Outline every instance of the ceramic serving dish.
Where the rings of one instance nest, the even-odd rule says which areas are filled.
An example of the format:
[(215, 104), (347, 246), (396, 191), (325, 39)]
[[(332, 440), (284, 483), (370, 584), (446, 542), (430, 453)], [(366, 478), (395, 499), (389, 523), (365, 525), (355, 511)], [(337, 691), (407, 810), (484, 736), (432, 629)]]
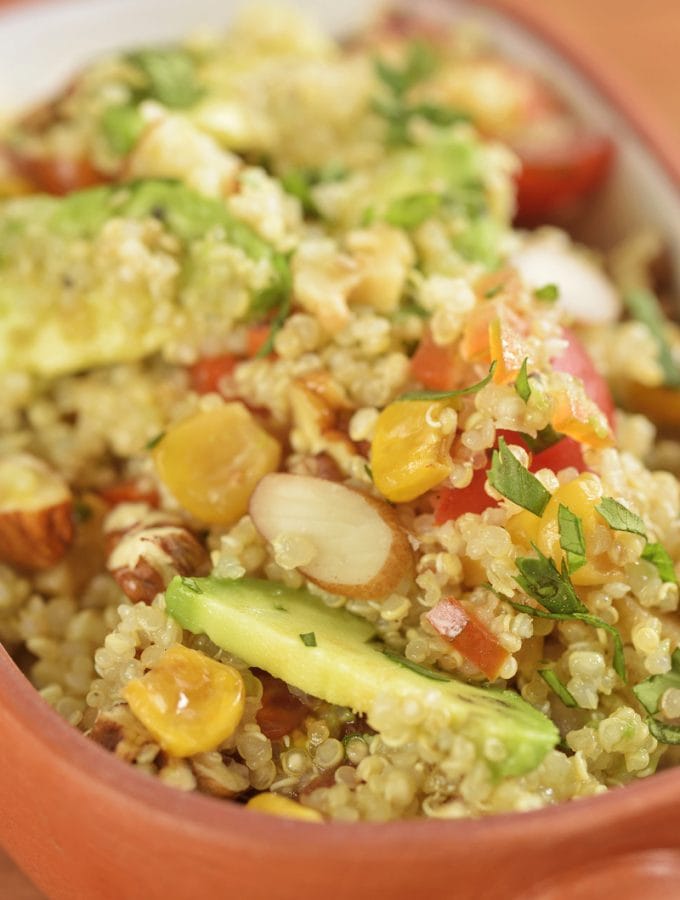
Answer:
[[(133, 770), (67, 725), (47, 706), (0, 647), (0, 841), (48, 897), (68, 900), (186, 900), (198, 897), (244, 900), (299, 900), (308, 895), (328, 900), (439, 897), (544, 900), (573, 896), (588, 900), (677, 897), (680, 874), (680, 840), (675, 817), (680, 794), (680, 771), (666, 773), (604, 796), (538, 812), (477, 821), (336, 825), (322, 826), (265, 817), (235, 805), (174, 791)], [(473, 18), (492, 31), (504, 52), (549, 75), (582, 116), (613, 136), (619, 149), (616, 171), (601, 202), (585, 224), (586, 233), (606, 246), (641, 222), (650, 223), (665, 235), (680, 286), (680, 156), (643, 114), (628, 107), (621, 88), (542, 22), (508, 13), (490, 3), (421, 3), (423, 15)], [(161, 0), (85, 0), (39, 3), (34, 1), (0, 10), (0, 108), (19, 107), (48, 93), (93, 54), (115, 47), (176, 37), (196, 24), (225, 25), (234, 4), (224, 0), (194, 0), (188, 5)], [(297, 1), (336, 32), (348, 32), (362, 24), (374, 4), (351, 0), (340, 4)]]

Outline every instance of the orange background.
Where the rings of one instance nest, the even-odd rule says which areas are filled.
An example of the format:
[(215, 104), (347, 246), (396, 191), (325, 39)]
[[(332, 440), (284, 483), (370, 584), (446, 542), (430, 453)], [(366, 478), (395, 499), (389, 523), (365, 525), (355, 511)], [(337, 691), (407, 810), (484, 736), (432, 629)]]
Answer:
[[(654, 116), (660, 119), (667, 132), (680, 143), (680, 99), (675, 72), (680, 44), (680, 0), (649, 0), (641, 5), (640, 0), (497, 0), (498, 4), (510, 8), (535, 10), (561, 27), (565, 37), (581, 45), (591, 55), (596, 55), (624, 81), (632, 99), (650, 110)], [(37, 900), (41, 897), (27, 882), (0, 850), (0, 897), (10, 900)], [(0, 0), (0, 7), (7, 5), (7, 0)]]

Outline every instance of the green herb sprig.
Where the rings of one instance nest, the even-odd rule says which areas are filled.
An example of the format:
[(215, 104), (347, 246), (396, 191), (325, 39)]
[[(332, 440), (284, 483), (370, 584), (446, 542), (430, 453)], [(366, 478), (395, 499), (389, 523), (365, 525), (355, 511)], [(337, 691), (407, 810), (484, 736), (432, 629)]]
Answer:
[(429, 401), (452, 400), (460, 397), (477, 393), (484, 387), (491, 382), (496, 366), (495, 360), (491, 365), (488, 374), (480, 381), (464, 388), (448, 391), (431, 391), (427, 390), (407, 392), (398, 396), (394, 402), (418, 401)]
[(534, 546), (537, 557), (518, 558), (515, 562), (520, 573), (515, 579), (524, 592), (542, 606), (547, 612), (529, 605), (507, 600), (515, 609), (535, 617), (565, 621), (574, 620), (581, 621), (593, 627), (603, 629), (611, 635), (614, 641), (613, 667), (621, 679), (626, 683), (626, 669), (621, 636), (616, 628), (598, 617), (592, 615), (578, 597), (569, 577), (566, 567), (566, 562), (563, 562), (562, 571), (558, 570), (553, 560), (545, 556), (538, 548)]
[(538, 674), (548, 685), (559, 698), (565, 706), (572, 708), (577, 708), (578, 704), (576, 700), (553, 669), (538, 669)]
[(636, 514), (612, 498), (605, 496), (596, 508), (596, 510), (614, 530), (624, 531), (646, 537), (646, 529), (643, 520)]
[(680, 744), (680, 726), (665, 723), (653, 717), (658, 713), (662, 695), (669, 689), (680, 689), (680, 647), (674, 651), (671, 657), (671, 670), (663, 674), (654, 675), (634, 686), (633, 691), (638, 700), (649, 715), (647, 722), (650, 732), (658, 741), (667, 744)]
[(645, 325), (657, 344), (658, 360), (663, 372), (665, 386), (680, 387), (680, 369), (673, 356), (666, 334), (668, 323), (657, 298), (652, 292), (644, 289), (636, 289), (624, 293), (623, 300), (625, 305), (632, 316)]
[(494, 450), (488, 477), (490, 484), (501, 494), (508, 499), (531, 512), (537, 516), (541, 516), (550, 499), (550, 494), (537, 478), (528, 471), (514, 456), (509, 449), (503, 437), (499, 439), (498, 450)]
[(447, 126), (459, 121), (469, 121), (469, 116), (460, 110), (430, 103), (410, 103), (407, 98), (409, 91), (432, 75), (438, 67), (439, 59), (427, 45), (419, 41), (414, 41), (411, 45), (406, 59), (402, 66), (395, 66), (382, 59), (376, 59), (374, 64), (376, 74), (386, 90), (389, 99), (375, 98), (372, 104), (373, 111), (382, 117), (387, 123), (387, 143), (393, 146), (401, 146), (410, 144), (409, 126), (412, 120), (419, 117), (437, 126)]
[(565, 554), (568, 573), (573, 573), (587, 563), (585, 538), (581, 519), (573, 513), (565, 505), (560, 504), (558, 510), (558, 522), (560, 545)]

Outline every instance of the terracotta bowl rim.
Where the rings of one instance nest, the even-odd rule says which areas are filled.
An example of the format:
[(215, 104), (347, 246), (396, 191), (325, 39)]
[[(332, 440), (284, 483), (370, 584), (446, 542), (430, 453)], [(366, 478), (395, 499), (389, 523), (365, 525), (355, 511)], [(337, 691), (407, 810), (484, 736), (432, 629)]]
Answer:
[[(317, 850), (363, 845), (370, 840), (372, 848), (407, 842), (415, 853), (436, 843), (465, 838), (466, 842), (482, 838), (499, 840), (516, 829), (518, 813), (500, 814), (481, 819), (447, 820), (412, 819), (383, 823), (333, 823), (329, 828), (245, 811), (242, 805), (195, 793), (182, 793), (140, 772), (85, 737), (50, 708), (0, 644), (0, 698), (9, 717), (18, 724), (21, 737), (40, 745), (55, 767), (60, 767), (95, 793), (114, 794), (120, 805), (137, 806), (141, 815), (164, 820), (175, 829), (186, 832), (198, 830), (214, 844), (232, 843), (235, 830), (243, 842), (273, 841), (298, 853), (300, 829)], [(680, 185), (680, 150), (674, 151), (670, 133), (647, 111), (642, 101), (631, 97), (631, 86), (605, 69), (598, 59), (578, 46), (545, 14), (510, 8), (501, 0), (476, 0), (480, 4), (513, 21), (569, 63), (628, 122), (673, 183)], [(590, 827), (634, 813), (641, 808), (662, 807), (680, 796), (680, 771), (670, 770), (606, 793), (521, 814), (521, 821), (534, 828), (576, 832), (586, 816)], [(43, 5), (47, 0), (29, 0), (19, 3), (9, 3), (0, 13)]]

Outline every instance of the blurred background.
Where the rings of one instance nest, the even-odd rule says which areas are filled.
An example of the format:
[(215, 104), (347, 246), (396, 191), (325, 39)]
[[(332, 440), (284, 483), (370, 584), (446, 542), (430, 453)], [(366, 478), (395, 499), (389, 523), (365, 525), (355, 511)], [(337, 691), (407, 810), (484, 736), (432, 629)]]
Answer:
[[(654, 121), (660, 132), (665, 132), (677, 145), (680, 153), (680, 94), (674, 72), (680, 45), (680, 0), (648, 0), (643, 5), (637, 0), (496, 0), (497, 5), (510, 9), (535, 13), (544, 20), (560, 27), (568, 41), (581, 46), (583, 50), (612, 72), (623, 85), (633, 105), (643, 108)], [(36, 892), (0, 849), (0, 899), (5, 900), (39, 900), (43, 896)], [(0, 0), (0, 10), (10, 5), (9, 0)]]

